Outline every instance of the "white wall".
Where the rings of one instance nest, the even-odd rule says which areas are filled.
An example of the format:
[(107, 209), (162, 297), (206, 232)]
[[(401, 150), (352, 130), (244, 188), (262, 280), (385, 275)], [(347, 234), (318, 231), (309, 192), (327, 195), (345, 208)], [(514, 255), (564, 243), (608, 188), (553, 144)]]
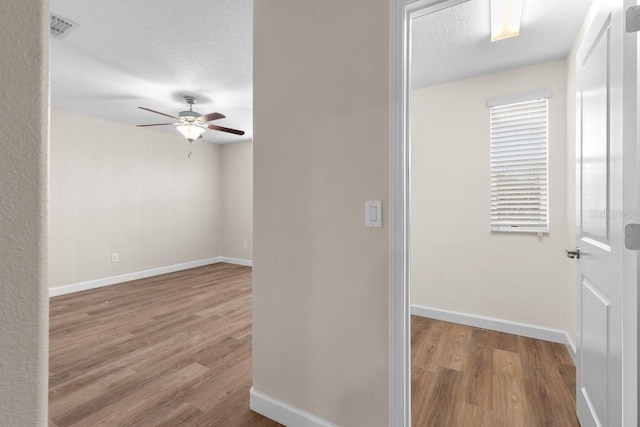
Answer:
[(387, 228), (364, 228), (364, 200), (382, 200), (385, 207), (387, 198), (388, 102), (388, 33), (389, 5), (387, 0), (316, 1), (276, 0), (254, 2), (254, 176), (253, 389), (344, 427), (387, 426), (387, 355), (388, 347)]
[[(50, 268), (49, 285), (55, 287), (221, 256), (221, 148), (217, 145), (194, 142), (192, 158), (188, 158), (188, 143), (180, 136), (103, 120), (52, 108), (51, 118), (50, 235)], [(119, 263), (111, 263), (112, 252), (119, 253)]]
[(221, 236), (222, 240), (222, 254), (226, 257), (244, 260), (253, 260), (253, 145), (252, 141), (221, 145), (222, 185), (221, 196), (222, 218)]
[[(566, 126), (566, 61), (556, 61), (524, 68), (416, 90), (412, 94), (412, 129), (411, 294), (412, 304), (563, 330), (575, 337), (575, 283), (570, 280), (570, 270), (576, 266), (563, 255), (567, 247)], [(486, 102), (489, 98), (525, 92), (548, 87), (552, 90), (549, 108), (550, 233), (540, 239), (536, 234), (490, 233), (490, 191), (489, 112)]]
[(48, 338), (48, 298), (46, 288), (46, 242), (48, 147), (48, 1), (28, 0), (18, 2), (6, 1), (0, 2), (0, 13), (3, 23), (0, 27), (1, 60), (0, 65), (0, 116), (2, 120), (0, 127), (0, 196), (3, 200), (0, 204), (0, 425), (6, 427), (47, 426)]

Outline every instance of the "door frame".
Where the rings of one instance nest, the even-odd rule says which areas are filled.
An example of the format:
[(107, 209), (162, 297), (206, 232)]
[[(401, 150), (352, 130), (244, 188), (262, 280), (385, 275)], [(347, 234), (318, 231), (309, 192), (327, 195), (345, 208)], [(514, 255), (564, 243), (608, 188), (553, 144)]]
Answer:
[(411, 21), (415, 18), (463, 3), (470, 0), (390, 0), (389, 45), (389, 155), (388, 260), (388, 310), (389, 314), (388, 347), (388, 426), (411, 426), (411, 373), (409, 276), (410, 224), (409, 208), (410, 182), (410, 108)]
[[(632, 213), (624, 218), (625, 225), (629, 223), (640, 223), (640, 116), (640, 75), (640, 44), (638, 40), (640, 33), (629, 33), (625, 31), (623, 35), (623, 52), (632, 51), (635, 55), (623, 54), (623, 84), (624, 88), (623, 111), (623, 146), (625, 150), (623, 161), (623, 210)], [(623, 320), (623, 344), (628, 350), (623, 349), (622, 366), (623, 377), (622, 392), (622, 415), (624, 425), (640, 425), (640, 412), (637, 407), (640, 396), (639, 366), (640, 342), (637, 335), (640, 331), (640, 317), (638, 311), (640, 300), (640, 251), (625, 250), (623, 252)], [(627, 9), (640, 3), (640, 0), (621, 0), (624, 14)]]

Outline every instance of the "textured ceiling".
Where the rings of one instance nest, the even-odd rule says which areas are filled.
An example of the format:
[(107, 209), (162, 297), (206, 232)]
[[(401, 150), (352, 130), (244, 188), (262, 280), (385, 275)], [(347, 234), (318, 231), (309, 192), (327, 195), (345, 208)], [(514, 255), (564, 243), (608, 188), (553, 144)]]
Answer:
[[(179, 2), (166, 0), (50, 0), (50, 11), (80, 24), (77, 29), (62, 40), (50, 38), (51, 102), (54, 107), (129, 124), (161, 123), (172, 120), (137, 108), (142, 106), (174, 115), (188, 107), (182, 96), (193, 95), (200, 99), (193, 109), (203, 114), (219, 112), (228, 117), (213, 124), (244, 130), (247, 134), (240, 136), (214, 131), (206, 131), (204, 141), (223, 143), (252, 139), (252, 28), (253, 0), (192, 0)], [(152, 128), (173, 133), (182, 138), (172, 126)]]
[[(165, 122), (166, 118), (136, 108), (142, 106), (174, 115), (187, 108), (182, 95), (193, 95), (200, 98), (194, 109), (201, 113), (220, 112), (227, 116), (214, 124), (244, 130), (247, 134), (239, 136), (208, 130), (203, 139), (217, 144), (252, 139), (252, 18), (253, 0), (193, 0), (178, 2), (167, 0), (50, 0), (50, 11), (81, 25), (63, 40), (51, 38), (51, 102), (54, 107), (133, 125)], [(520, 37), (490, 43), (489, 0), (470, 0), (457, 6), (418, 18), (414, 21), (413, 38), (412, 87), (417, 88), (471, 77), (565, 57), (592, 0), (525, 0)], [(181, 138), (172, 126), (151, 129), (174, 133)]]
[(490, 0), (470, 0), (459, 5), (417, 18), (413, 21), (412, 36), (412, 87), (417, 88), (474, 77), (481, 75), (564, 58), (567, 54), (577, 34), (589, 8), (593, 0), (524, 0), (520, 37), (490, 43)]

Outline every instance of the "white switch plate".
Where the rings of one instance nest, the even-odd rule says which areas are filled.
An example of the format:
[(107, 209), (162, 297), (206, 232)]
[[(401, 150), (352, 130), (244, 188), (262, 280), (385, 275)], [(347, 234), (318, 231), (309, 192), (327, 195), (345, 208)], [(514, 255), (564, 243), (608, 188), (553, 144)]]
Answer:
[(119, 261), (119, 257), (118, 253), (112, 253), (111, 255), (111, 259), (112, 263), (117, 263)]
[(377, 228), (382, 227), (382, 217), (381, 200), (375, 201), (365, 201), (365, 227), (373, 227)]

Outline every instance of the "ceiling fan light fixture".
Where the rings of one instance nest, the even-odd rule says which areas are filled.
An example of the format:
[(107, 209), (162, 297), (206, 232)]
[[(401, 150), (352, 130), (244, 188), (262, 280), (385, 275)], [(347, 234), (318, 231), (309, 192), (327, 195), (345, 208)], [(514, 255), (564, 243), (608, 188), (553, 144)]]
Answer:
[(491, 43), (513, 37), (519, 36), (521, 22), (523, 3), (524, 0), (491, 0)]
[(205, 129), (192, 123), (189, 123), (177, 126), (176, 128), (189, 142), (193, 142), (194, 140), (199, 138), (205, 131)]

